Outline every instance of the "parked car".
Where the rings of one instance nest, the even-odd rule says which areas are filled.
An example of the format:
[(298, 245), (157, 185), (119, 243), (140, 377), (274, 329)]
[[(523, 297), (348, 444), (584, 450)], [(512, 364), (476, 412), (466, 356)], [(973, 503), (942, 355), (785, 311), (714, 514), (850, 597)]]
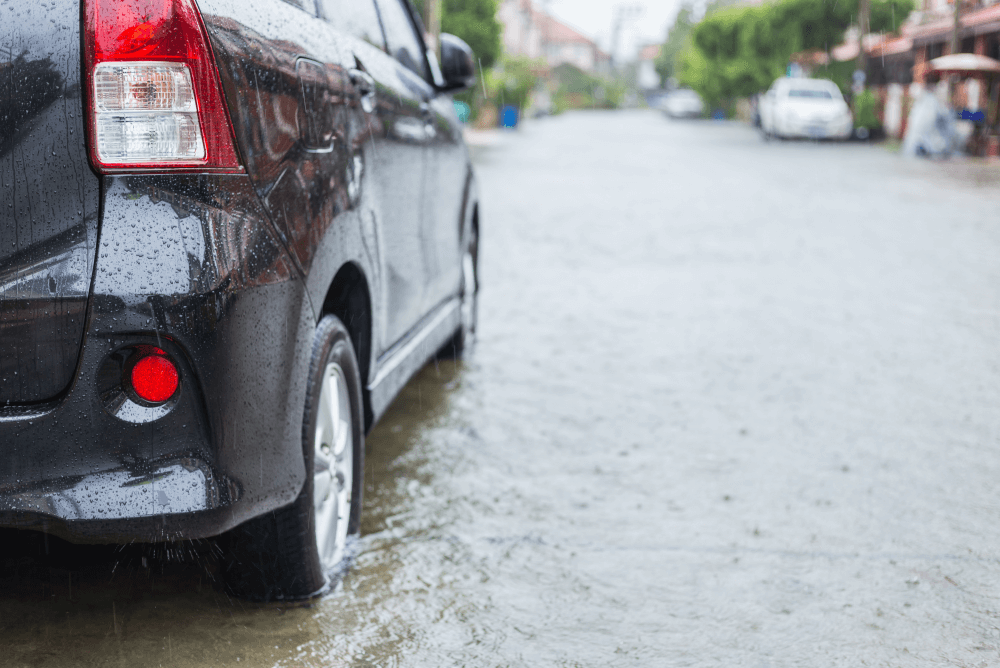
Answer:
[(671, 91), (663, 99), (661, 103), (664, 113), (671, 118), (684, 118), (699, 117), (703, 114), (704, 106), (700, 97), (694, 90), (681, 88)]
[(828, 80), (797, 78), (782, 78), (775, 81), (766, 94), (760, 96), (758, 104), (761, 129), (765, 137), (828, 139), (847, 139), (853, 131), (853, 119), (849, 108), (837, 85)]
[(349, 536), (360, 529), (365, 436), (412, 374), (436, 353), (467, 349), (476, 329), (480, 216), (476, 183), (450, 93), (475, 82), (470, 48), (455, 36), (441, 36), (441, 66), (424, 44), (419, 19), (406, 0), (59, 0), (5, 0), (0, 90), (0, 526), (42, 530), (75, 542), (115, 543), (222, 537), (222, 577), (231, 592), (254, 599), (299, 599), (323, 591), (342, 562)]

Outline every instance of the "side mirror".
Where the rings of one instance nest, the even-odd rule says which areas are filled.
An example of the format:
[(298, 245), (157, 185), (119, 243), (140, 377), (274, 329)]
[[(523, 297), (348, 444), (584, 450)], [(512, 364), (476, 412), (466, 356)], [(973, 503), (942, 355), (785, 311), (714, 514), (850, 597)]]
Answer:
[(441, 72), (444, 83), (440, 90), (449, 91), (455, 91), (467, 89), (475, 85), (476, 78), (473, 53), (468, 44), (461, 39), (451, 34), (443, 33), (440, 36)]

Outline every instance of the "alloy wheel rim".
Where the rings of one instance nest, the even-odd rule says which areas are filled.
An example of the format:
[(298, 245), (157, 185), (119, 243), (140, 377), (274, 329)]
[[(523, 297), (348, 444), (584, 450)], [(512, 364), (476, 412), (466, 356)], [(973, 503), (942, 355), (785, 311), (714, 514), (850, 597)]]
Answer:
[(324, 369), (314, 437), (314, 497), (316, 541), (321, 565), (326, 574), (335, 569), (343, 558), (346, 545), (353, 487), (353, 435), (351, 407), (345, 373), (338, 363), (330, 362)]

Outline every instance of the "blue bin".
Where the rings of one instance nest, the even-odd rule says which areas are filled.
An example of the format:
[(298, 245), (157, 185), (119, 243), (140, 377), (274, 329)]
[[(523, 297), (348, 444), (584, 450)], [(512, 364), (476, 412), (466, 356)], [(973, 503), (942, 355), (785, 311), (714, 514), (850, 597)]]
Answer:
[(519, 110), (514, 105), (505, 105), (501, 108), (500, 117), (500, 126), (506, 128), (516, 128), (519, 121)]

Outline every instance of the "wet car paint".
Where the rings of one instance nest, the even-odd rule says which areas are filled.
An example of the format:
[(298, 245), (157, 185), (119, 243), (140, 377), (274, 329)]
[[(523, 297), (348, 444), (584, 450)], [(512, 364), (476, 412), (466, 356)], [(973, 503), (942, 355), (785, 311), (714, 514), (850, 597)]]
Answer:
[(55, 399), (66, 390), (76, 370), (85, 326), (87, 300), (94, 266), (100, 184), (88, 165), (81, 100), (79, 46), (79, 11), (76, 3), (57, 3), (50, 9), (26, 0), (6, 0), (0, 10), (0, 39), (8, 58), (0, 61), (0, 236), (0, 413), (9, 404), (38, 404)]
[[(436, 95), (430, 86), (390, 58), (379, 48), (335, 29), (334, 24), (278, 1), (263, 6), (270, 11), (256, 11), (232, 0), (207, 0), (200, 5), (215, 44), (239, 142), (258, 194), (305, 273), (313, 273), (312, 259), (328, 228), (359, 227), (364, 229), (362, 253), (352, 248), (352, 259), (362, 267), (373, 294), (384, 300), (383, 308), (373, 310), (376, 358), (414, 327), (422, 317), (453, 295), (460, 273), (454, 250), (460, 246), (472, 175), (450, 97)], [(373, 112), (364, 110), (359, 89), (351, 82), (352, 70), (372, 75), (375, 87)], [(313, 97), (325, 102), (331, 111), (308, 120), (299, 111), (299, 100)], [(317, 268), (320, 277), (310, 283), (329, 285), (322, 266)], [(313, 144), (298, 139), (303, 132), (315, 134)], [(324, 294), (312, 294), (314, 301), (322, 303)], [(291, 33), (300, 37), (293, 42), (285, 37)], [(302, 85), (304, 72), (311, 83)]]
[[(304, 476), (297, 435), (302, 427), (288, 409), (304, 391), (301, 380), (313, 317), (302, 281), (267, 221), (245, 177), (241, 176), (106, 177), (103, 214), (90, 319), (76, 384), (61, 404), (33, 413), (13, 415), (3, 422), (5, 458), (0, 461), (0, 510), (5, 521), (18, 526), (31, 526), (80, 540), (159, 540), (178, 535), (214, 535), (244, 520), (262, 508), (277, 507), (293, 498)], [(155, 422), (119, 419), (107, 412), (96, 389), (106, 357), (123, 346), (138, 343), (162, 347), (180, 363), (184, 385), (177, 407)], [(184, 458), (193, 458), (206, 473), (204, 505), (172, 513), (154, 485), (132, 490), (127, 483), (167, 469)], [(58, 511), (60, 499), (84, 482), (91, 496), (104, 497), (101, 516), (76, 516), (70, 511)], [(134, 496), (144, 494), (165, 512), (135, 514)], [(261, 338), (281, 343), (272, 349), (259, 346)], [(238, 401), (232, 387), (248, 388)], [(119, 470), (126, 480), (105, 477)]]

